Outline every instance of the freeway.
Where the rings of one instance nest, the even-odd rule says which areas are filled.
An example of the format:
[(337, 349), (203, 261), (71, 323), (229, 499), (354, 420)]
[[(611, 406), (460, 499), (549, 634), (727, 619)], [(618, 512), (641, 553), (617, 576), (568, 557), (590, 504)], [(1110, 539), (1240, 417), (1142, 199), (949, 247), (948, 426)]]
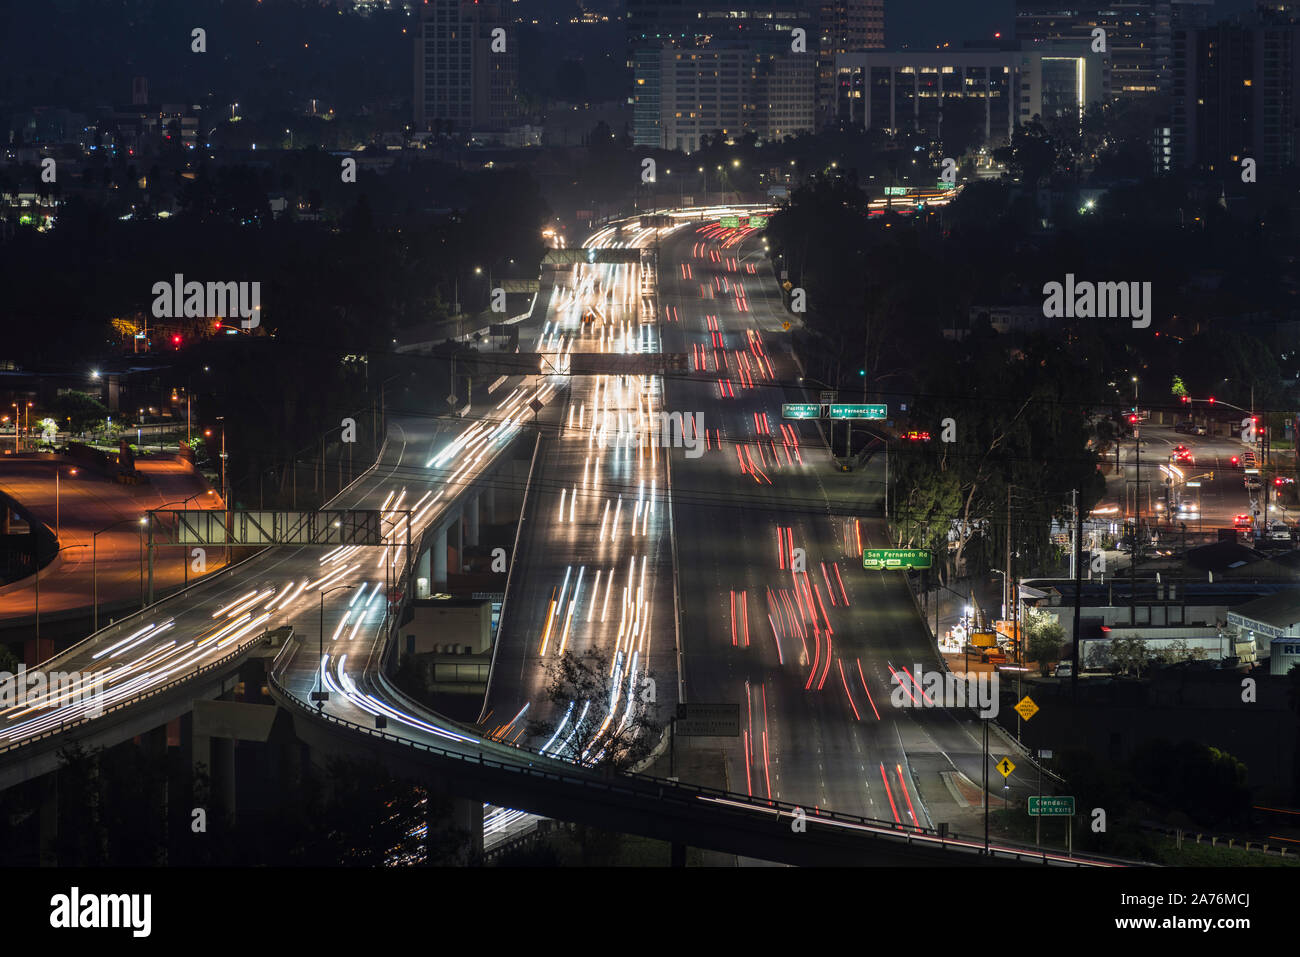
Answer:
[[(782, 308), (772, 283), (754, 280), (751, 290), (715, 283), (730, 297), (724, 319), (677, 290), (665, 313), (663, 349), (690, 353), (695, 340), (738, 364), (734, 380), (707, 369), (681, 384), (698, 390), (677, 400), (672, 378), (662, 405), (700, 410), (706, 452), (697, 459), (671, 452), (684, 476), (675, 487), (685, 628), (683, 681), (691, 701), (745, 700), (745, 736), (726, 754), (729, 792), (634, 776), (620, 779), (621, 804), (649, 816), (666, 801), (696, 820), (702, 807), (722, 822), (742, 817), (750, 834), (766, 813), (775, 823), (808, 805), (827, 827), (973, 853), (978, 845), (935, 838), (912, 764), (936, 755), (971, 774), (981, 759), (967, 728), (945, 710), (889, 708), (889, 673), (935, 660), (904, 584), (881, 574), (867, 576), (850, 561), (859, 544), (882, 534), (861, 483), (836, 487), (806, 454), (817, 442), (810, 430), (782, 434), (783, 464), (762, 465), (766, 421), (754, 415), (783, 397), (771, 385), (789, 372), (786, 356), (751, 335), (773, 332)], [(331, 503), (332, 508), (377, 508), (384, 514), (385, 545), (334, 549), (276, 547), (88, 638), (42, 667), (78, 671), (82, 684), (6, 710), (0, 753), (47, 728), (91, 715), (79, 692), (93, 685), (105, 701), (125, 701), (280, 624), (292, 625), (296, 636), (276, 661), (273, 676), (278, 701), (358, 734), (373, 734), (380, 717), (392, 723), (377, 739), (405, 750), (492, 766), (509, 776), (543, 774), (548, 788), (590, 788), (595, 776), (570, 764), (494, 740), (410, 703), (382, 674), (384, 655), (391, 650), (385, 579), (404, 580), (412, 558), (407, 544), (452, 516), (457, 491), (480, 477), (518, 430), (532, 400), (551, 402), (560, 390), (556, 376), (536, 375), (506, 383), (500, 404), (468, 421), (396, 417), (378, 462)], [(618, 521), (627, 523), (610, 542), (608, 571), (624, 580), (603, 586), (621, 626), (572, 632), (573, 623), (597, 625), (592, 601), (582, 622), (576, 597), (546, 599), (547, 617), (518, 611), (519, 633), (564, 642), (567, 626), (576, 646), (612, 648), (619, 674), (634, 685), (639, 662), (665, 653), (672, 628), (669, 549), (664, 547), (668, 455), (652, 439), (650, 414), (660, 408), (655, 382), (598, 380), (566, 406), (556, 484), (568, 511), (552, 498), (542, 502), (542, 522), (579, 557), (595, 528), (597, 555)], [(610, 278), (588, 276), (549, 305), (541, 343), (561, 368), (574, 343), (558, 323), (571, 322), (575, 303), (603, 293)], [(608, 322), (580, 337), (612, 350), (658, 352), (660, 345), (638, 311), (636, 324)], [(683, 226), (666, 240), (675, 267), (696, 249), (702, 241)], [(771, 602), (770, 635), (746, 627), (762, 614), (758, 594)], [(561, 556), (539, 568), (542, 589), (554, 588)], [(579, 454), (590, 483), (574, 505), (574, 479)], [(599, 437), (607, 474), (586, 462)], [(803, 548), (807, 574), (785, 567)], [(790, 483), (768, 492), (769, 468)], [(629, 304), (627, 287), (607, 299)], [(730, 541), (729, 560), (710, 564)], [(577, 751), (591, 754), (601, 731)], [(742, 435), (747, 448), (732, 462)]]
[[(666, 709), (675, 705), (676, 665), (665, 462), (659, 448), (660, 375), (602, 375), (575, 377), (554, 435), (544, 433), (532, 495), (515, 562), (524, 573), (508, 595), (482, 720), (491, 734), (577, 759), (593, 757), (630, 728), (647, 677), (653, 682), (655, 703)], [(554, 288), (549, 321), (536, 335), (538, 352), (659, 353), (659, 329), (645, 293), (651, 280), (638, 264), (574, 264)], [(545, 692), (550, 668), (568, 650), (598, 653), (611, 672), (611, 701), (550, 703)], [(588, 238), (588, 248), (652, 245), (672, 230), (608, 227)]]
[[(322, 638), (319, 622), (322, 614), (331, 652), (326, 658), (341, 660), (352, 643), (372, 649), (387, 635), (380, 626), (390, 612), (386, 581), (398, 581), (411, 558), (406, 542), (417, 542), (422, 531), (445, 519), (460, 490), (479, 478), (516, 434), (533, 398), (546, 402), (556, 394), (557, 384), (548, 377), (530, 376), (520, 380), (498, 406), (473, 420), (402, 417), (390, 420), (389, 437), (376, 464), (330, 503), (330, 507), (380, 509), (385, 545), (340, 547), (324, 553), (320, 547), (286, 546), (268, 548), (252, 558), (114, 623), (39, 666), (43, 673), (61, 672), (71, 676), (57, 685), (40, 689), (0, 711), (0, 752), (62, 725), (96, 717), (100, 709), (132, 699), (224, 656), (269, 629), (291, 624), (297, 634)], [(314, 652), (306, 670), (314, 675), (319, 664)]]
[[(788, 315), (755, 231), (720, 228), (715, 222), (675, 233), (662, 247), (660, 270), (665, 349), (692, 355), (692, 374), (668, 379), (664, 406), (702, 418), (707, 435), (705, 455), (694, 459), (672, 452), (672, 500), (679, 554), (685, 695), (688, 701), (741, 705), (741, 737), (709, 740), (724, 755), (719, 777), (709, 782), (747, 793), (921, 826), (930, 823), (929, 803), (945, 804), (944, 821), (956, 814), (942, 777), (959, 771), (978, 784), (983, 773), (983, 753), (974, 722), (931, 704), (912, 671), (943, 669), (906, 584), (898, 573), (863, 571), (860, 548), (887, 543), (880, 508), (880, 467), (847, 475), (831, 470), (826, 447), (814, 424), (780, 419), (782, 402), (808, 401), (784, 331)], [(1025, 793), (1032, 782), (1014, 773), (1009, 784)]]

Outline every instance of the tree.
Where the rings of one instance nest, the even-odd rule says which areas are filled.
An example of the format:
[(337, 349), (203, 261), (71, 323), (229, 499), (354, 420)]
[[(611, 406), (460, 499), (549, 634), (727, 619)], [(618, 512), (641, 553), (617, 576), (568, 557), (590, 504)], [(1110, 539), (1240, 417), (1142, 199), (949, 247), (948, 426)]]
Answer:
[(561, 717), (557, 722), (540, 719), (529, 722), (529, 735), (542, 738), (549, 746), (546, 753), (581, 764), (617, 770), (630, 770), (649, 756), (663, 727), (655, 716), (654, 676), (630, 666), (621, 651), (612, 665), (602, 653), (591, 648), (579, 655), (570, 649), (548, 662), (546, 674), (546, 697)]
[(50, 404), (50, 410), (55, 418), (71, 431), (77, 433), (83, 432), (95, 423), (105, 421), (108, 411), (96, 398), (84, 392), (71, 390), (57, 396)]
[(1064, 638), (1064, 630), (1059, 621), (1044, 622), (1028, 633), (1028, 651), (1031, 659), (1037, 661), (1041, 675), (1045, 677), (1050, 673), (1051, 665), (1059, 659), (1061, 646)]
[(1111, 639), (1109, 660), (1112, 673), (1118, 675), (1140, 677), (1147, 668), (1151, 656), (1144, 639), (1137, 637), (1131, 638), (1115, 638)]
[(1042, 123), (1032, 121), (1017, 127), (1009, 144), (994, 151), (993, 155), (995, 160), (1006, 165), (1013, 176), (1027, 189), (1036, 189), (1042, 180), (1050, 174), (1057, 163), (1058, 147)]
[(1130, 764), (1135, 779), (1149, 801), (1158, 808), (1182, 811), (1208, 827), (1237, 825), (1248, 819), (1251, 803), (1251, 792), (1246, 782), (1247, 770), (1244, 764), (1226, 751), (1195, 741), (1185, 739), (1176, 744), (1163, 740), (1150, 741), (1136, 749)]

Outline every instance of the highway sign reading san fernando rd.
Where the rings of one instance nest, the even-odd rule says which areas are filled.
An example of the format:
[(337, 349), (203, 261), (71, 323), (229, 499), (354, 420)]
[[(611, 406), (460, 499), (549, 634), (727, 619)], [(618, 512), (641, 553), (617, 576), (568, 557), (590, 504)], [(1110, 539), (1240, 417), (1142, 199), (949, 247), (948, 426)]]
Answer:
[(882, 420), (888, 418), (887, 405), (844, 404), (840, 403), (830, 405), (830, 419), (869, 419)]
[(932, 567), (932, 553), (925, 549), (863, 549), (863, 569), (928, 569)]

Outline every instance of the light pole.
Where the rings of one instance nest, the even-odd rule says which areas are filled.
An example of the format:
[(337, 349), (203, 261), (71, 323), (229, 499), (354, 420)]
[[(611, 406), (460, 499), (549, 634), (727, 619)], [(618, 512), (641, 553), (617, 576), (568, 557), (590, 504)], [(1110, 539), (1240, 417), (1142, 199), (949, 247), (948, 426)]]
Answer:
[[(143, 529), (147, 522), (147, 516), (139, 519), (124, 519), (92, 534), (92, 577), (93, 631), (98, 632), (98, 603), (97, 580), (97, 536), (120, 525), (134, 522)], [(143, 592), (143, 536), (141, 532), (141, 591)]]
[[(838, 393), (837, 387), (832, 387), (828, 384), (820, 380), (813, 377), (800, 377), (801, 384), (806, 379), (811, 382), (831, 391)], [(834, 446), (834, 442), (833, 419), (828, 419), (828, 427), (830, 434), (829, 444), (832, 461), (836, 461)], [(810, 389), (805, 391), (811, 391)]]
[(319, 709), (323, 707), (323, 703), (328, 700), (328, 694), (323, 687), (323, 678), (325, 657), (323, 650), (324, 620), (324, 599), (327, 594), (337, 590), (350, 589), (356, 586), (349, 584), (341, 584), (324, 589), (320, 593), (320, 655), (317, 670), (317, 679), (320, 683), (318, 690), (312, 693), (312, 699)]
[[(176, 500), (165, 503), (157, 509), (151, 510), (148, 516), (149, 521), (150, 541), (148, 588), (148, 603), (152, 604), (154, 595), (153, 580), (153, 570), (154, 566), (153, 551), (153, 527), (152, 523), (153, 513), (165, 509), (169, 506), (179, 502), (183, 508), (191, 501), (205, 495), (213, 495), (213, 490), (209, 489), (200, 492), (181, 500)], [(184, 580), (186, 587), (188, 584), (188, 576), (189, 558), (183, 551), (183, 562)]]
[[(55, 475), (56, 481), (56, 541), (59, 537), (61, 527), (60, 522), (60, 472), (56, 465)], [(75, 476), (78, 470), (75, 467), (70, 469), (69, 476)]]

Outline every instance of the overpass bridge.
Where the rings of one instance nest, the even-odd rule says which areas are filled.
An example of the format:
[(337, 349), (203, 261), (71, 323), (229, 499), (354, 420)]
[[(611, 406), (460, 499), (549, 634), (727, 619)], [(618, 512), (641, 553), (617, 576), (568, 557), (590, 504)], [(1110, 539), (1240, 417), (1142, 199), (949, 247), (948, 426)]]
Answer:
[(635, 834), (672, 843), (801, 866), (997, 865), (1112, 866), (1123, 862), (1077, 857), (1001, 843), (991, 845), (986, 856), (983, 843), (968, 837), (942, 835), (934, 830), (833, 812), (810, 811), (785, 802), (754, 799), (747, 795), (640, 774), (586, 769), (518, 747), (482, 740), (470, 729), (437, 717), (437, 726), (445, 735), (438, 744), (415, 729), (387, 730), (387, 720), (366, 724), (311, 706), (285, 665), (293, 656), (285, 654), (268, 675), (268, 685), (275, 702), (293, 715), (295, 734), (316, 753), (379, 760), (396, 776), (435, 781), (444, 793), (467, 798), (476, 807), (484, 802), (528, 811), (558, 820), (579, 821), (614, 831)]

